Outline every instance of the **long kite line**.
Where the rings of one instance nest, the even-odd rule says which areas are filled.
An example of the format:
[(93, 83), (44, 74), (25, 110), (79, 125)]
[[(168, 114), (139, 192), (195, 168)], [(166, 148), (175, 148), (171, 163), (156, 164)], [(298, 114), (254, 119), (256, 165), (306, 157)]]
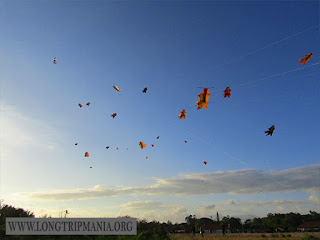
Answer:
[(241, 84), (238, 86), (243, 86), (257, 82), (263, 81), (263, 80), (271, 78), (282, 75), (288, 73), (300, 70), (300, 69), (304, 69), (312, 66), (320, 64), (320, 62), (316, 62), (318, 63), (315, 63), (305, 67), (301, 67), (291, 70), (281, 73), (276, 74), (271, 76), (264, 77), (257, 80)]
[[(187, 131), (200, 140), (204, 143), (208, 145), (212, 148), (212, 147), (216, 149), (218, 149), (217, 147), (212, 144), (207, 140), (204, 139), (204, 138), (197, 135), (191, 132), (190, 129), (188, 130)], [(249, 166), (246, 162), (242, 161), (238, 158), (235, 157), (229, 153), (223, 150), (222, 150), (225, 155), (227, 155), (233, 159), (246, 166), (249, 167)], [(273, 181), (273, 182), (278, 184), (282, 186), (287, 190), (291, 188), (292, 187), (288, 186), (287, 185), (275, 180), (272, 178), (271, 177), (271, 181)]]
[[(214, 69), (228, 64), (236, 61), (240, 59), (253, 54), (257, 52), (272, 46), (286, 40), (303, 33), (312, 29), (316, 27), (320, 26), (320, 24), (319, 24), (305, 30), (292, 35), (288, 37), (282, 39), (278, 41), (272, 43), (268, 45), (240, 56), (235, 58), (234, 59), (227, 62), (214, 67)], [(259, 82), (264, 80), (292, 72), (293, 72), (310, 67), (316, 65), (320, 64), (320, 62), (318, 62), (305, 67), (301, 67), (291, 70), (284, 72), (261, 78), (257, 80), (238, 85), (243, 86), (248, 85), (252, 83)], [(236, 158), (229, 153), (225, 151), (223, 151), (225, 155), (227, 155), (242, 164), (248, 167), (249, 167), (248, 164)], [(203, 142), (209, 145), (212, 147), (216, 148), (216, 146), (214, 146), (207, 141), (206, 141), (202, 138), (198, 136), (196, 136), (199, 139)], [(271, 180), (276, 183), (285, 187), (285, 190), (291, 188), (273, 179)], [(195, 134), (191, 134), (194, 136), (196, 135)]]
[(226, 63), (221, 64), (214, 67), (213, 69), (215, 69), (228, 64), (236, 61), (240, 59), (253, 54), (257, 52), (267, 48), (271, 46), (275, 45), (281, 42), (291, 38), (295, 36), (299, 35), (312, 29), (316, 27), (320, 26), (320, 24), (316, 25), (303, 31), (299, 32), (288, 37), (282, 39), (278, 41), (272, 43), (268, 45), (258, 49), (242, 55), (231, 60), (226, 62)]

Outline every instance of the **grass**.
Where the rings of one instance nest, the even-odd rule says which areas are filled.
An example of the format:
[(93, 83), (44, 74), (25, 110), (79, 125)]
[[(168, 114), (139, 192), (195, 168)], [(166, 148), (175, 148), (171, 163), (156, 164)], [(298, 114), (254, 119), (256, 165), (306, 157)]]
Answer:
[(187, 234), (173, 234), (169, 237), (173, 240), (260, 240), (284, 240), (284, 237), (289, 237), (291, 238), (286, 240), (320, 240), (320, 232), (310, 233), (295, 233), (285, 234), (263, 233), (265, 234), (257, 233), (243, 233), (245, 234), (237, 233), (231, 233), (226, 235), (228, 236), (223, 237), (222, 234), (204, 234), (204, 238), (203, 236), (202, 238), (200, 234), (196, 234), (195, 238), (194, 236), (193, 238), (192, 234), (185, 233)]

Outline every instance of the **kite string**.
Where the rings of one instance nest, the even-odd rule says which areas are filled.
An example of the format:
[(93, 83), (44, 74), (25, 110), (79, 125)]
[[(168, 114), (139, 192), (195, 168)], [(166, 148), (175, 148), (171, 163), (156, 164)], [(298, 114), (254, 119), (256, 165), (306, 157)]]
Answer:
[(319, 62), (312, 64), (306, 67), (301, 67), (291, 70), (281, 73), (276, 74), (271, 76), (264, 77), (257, 80), (241, 84), (238, 86), (243, 86), (248, 85), (253, 83), (262, 81), (266, 79), (272, 78), (278, 76), (292, 72), (299, 71), (297, 70), (308, 68), (312, 66), (320, 64), (320, 62)]
[[(246, 163), (247, 162), (242, 161), (239, 159), (235, 157), (229, 153), (223, 150), (222, 150), (224, 154), (232, 158), (237, 161), (243, 165), (244, 165), (248, 167), (250, 166)], [(195, 136), (203, 142), (210, 146), (212, 149), (212, 147), (218, 149), (217, 147), (210, 143), (208, 141), (203, 139), (203, 137), (197, 136)], [(272, 178), (271, 179), (273, 182), (278, 184), (286, 188), (284, 189), (286, 190), (290, 188), (291, 188), (284, 184), (277, 181)], [(194, 137), (195, 135), (193, 131), (193, 134), (190, 130), (186, 130), (189, 131)]]
[[(197, 136), (194, 132), (190, 134), (194, 136), (196, 135), (196, 137), (204, 143), (208, 145), (212, 148), (212, 147), (217, 149), (217, 147), (210, 143), (206, 140), (202, 139), (204, 138), (202, 137)], [(222, 152), (227, 155), (240, 163), (248, 167), (250, 166), (246, 163), (235, 157), (229, 153), (225, 151)], [(272, 181), (276, 183), (285, 187), (286, 187), (286, 186), (271, 178)], [(266, 209), (262, 204), (262, 206), (267, 212), (270, 210)], [(260, 191), (256, 193), (260, 193), (263, 191)], [(186, 130), (190, 132), (189, 133), (192, 131), (188, 130)], [(288, 186), (285, 190), (289, 188)], [(265, 193), (262, 194), (265, 196)]]
[(268, 45), (258, 49), (250, 52), (246, 54), (244, 54), (229, 61), (223, 64), (218, 65), (213, 68), (214, 69), (215, 69), (228, 64), (237, 61), (239, 59), (240, 59), (253, 54), (257, 52), (267, 48), (274, 45), (291, 38), (295, 36), (299, 35), (312, 29), (316, 27), (320, 26), (320, 24), (319, 24), (305, 30), (292, 35), (275, 42), (272, 43)]

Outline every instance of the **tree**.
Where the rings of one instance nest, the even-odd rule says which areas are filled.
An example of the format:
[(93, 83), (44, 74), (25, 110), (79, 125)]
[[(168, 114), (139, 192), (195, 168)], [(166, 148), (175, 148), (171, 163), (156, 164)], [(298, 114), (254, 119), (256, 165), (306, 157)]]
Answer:
[(33, 213), (29, 211), (27, 211), (21, 208), (18, 208), (18, 209), (12, 206), (10, 206), (6, 204), (2, 204), (2, 202), (1, 201), (0, 208), (0, 239), (3, 239), (5, 236), (5, 226), (6, 222), (5, 222), (7, 217), (29, 217), (33, 218), (35, 217)]
[(185, 220), (187, 224), (192, 226), (196, 224), (195, 223), (197, 219), (195, 215), (191, 216), (193, 215), (188, 215), (190, 216), (185, 217)]
[(246, 220), (245, 221), (243, 226), (245, 228), (243, 229), (250, 230), (250, 233), (252, 231), (253, 227), (253, 220), (249, 219), (248, 219)]
[(207, 218), (199, 218), (201, 219), (197, 219), (195, 223), (195, 228), (198, 229), (202, 226), (207, 225), (214, 225), (215, 222), (211, 219)]
[(274, 230), (278, 228), (281, 227), (281, 220), (284, 218), (285, 214), (275, 213), (276, 214), (269, 213), (266, 218), (263, 219), (263, 224), (269, 228), (272, 228), (270, 229)]
[(306, 217), (304, 216), (303, 215), (303, 220), (306, 221), (320, 221), (320, 214), (314, 211), (309, 211), (310, 215), (309, 213)]
[(286, 214), (286, 216), (281, 220), (281, 224), (285, 231), (293, 232), (297, 230), (297, 228), (302, 222), (302, 216), (298, 213), (288, 213), (290, 214)]
[(227, 217), (223, 217), (222, 222), (224, 224), (230, 227), (230, 230), (233, 232), (238, 232), (238, 230), (242, 229), (242, 226), (241, 219), (239, 218), (230, 217), (228, 214)]

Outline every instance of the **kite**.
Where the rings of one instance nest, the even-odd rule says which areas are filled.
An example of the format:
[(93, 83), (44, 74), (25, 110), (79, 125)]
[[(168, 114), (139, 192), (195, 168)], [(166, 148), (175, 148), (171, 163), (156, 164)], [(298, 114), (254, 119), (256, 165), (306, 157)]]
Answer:
[(150, 146), (154, 147), (156, 145), (153, 144)]
[(92, 168), (91, 166), (90, 168)]
[(128, 150), (128, 148), (125, 149)]
[(121, 92), (121, 88), (120, 88), (117, 86), (113, 86), (113, 87), (117, 92)]
[(146, 159), (148, 159), (148, 156), (146, 156)]
[(187, 143), (187, 141), (183, 141), (186, 143)]
[(313, 54), (311, 53), (306, 55), (305, 56), (305, 57), (300, 59), (299, 62), (300, 64), (301, 62), (303, 66), (310, 60)]
[(110, 116), (114, 118), (118, 115), (115, 113), (114, 113)]
[(83, 105), (79, 103), (78, 105), (81, 109), (82, 106)]
[(116, 149), (117, 150), (119, 150), (118, 146)]
[(75, 143), (75, 145), (78, 145), (78, 143)]
[(203, 106), (206, 110), (207, 109), (209, 97), (211, 96), (209, 92), (209, 89), (208, 88), (204, 88), (201, 94), (199, 96), (198, 94), (199, 100), (194, 104), (199, 107), (197, 109), (197, 110), (201, 109)]
[(89, 157), (89, 153), (87, 152), (85, 152), (85, 157)]
[(205, 166), (207, 163), (205, 160), (204, 162)]
[(185, 119), (186, 117), (186, 111), (187, 110), (183, 109), (178, 117), (180, 118), (178, 119), (183, 119), (181, 118)]
[(159, 136), (156, 138), (159, 139), (161, 137)]
[(54, 56), (53, 61), (53, 63), (56, 64), (57, 60)]
[(227, 87), (224, 91), (223, 97), (225, 98), (228, 97), (230, 98), (231, 94), (231, 90), (230, 87)]
[(109, 146), (107, 146), (106, 149), (109, 149)]
[(273, 125), (269, 128), (270, 129), (264, 132), (268, 134), (265, 136), (271, 135), (272, 136), (274, 129), (275, 131), (275, 126)]
[(145, 93), (147, 92), (147, 88), (145, 87), (142, 92)]
[(89, 106), (91, 103), (89, 102), (85, 105)]
[(139, 145), (141, 149), (145, 148), (146, 146), (147, 145), (143, 142), (139, 142)]

